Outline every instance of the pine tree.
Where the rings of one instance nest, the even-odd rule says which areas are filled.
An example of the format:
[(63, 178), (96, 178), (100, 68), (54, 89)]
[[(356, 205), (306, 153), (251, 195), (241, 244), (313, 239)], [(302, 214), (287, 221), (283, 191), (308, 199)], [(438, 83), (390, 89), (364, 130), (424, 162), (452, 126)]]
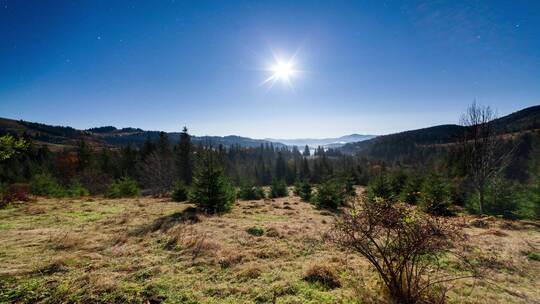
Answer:
[(150, 136), (148, 135), (140, 150), (141, 159), (143, 159), (144, 161), (145, 158), (156, 150), (156, 147), (152, 140)]
[(236, 194), (234, 189), (226, 178), (222, 166), (217, 162), (217, 157), (211, 149), (201, 150), (199, 158), (197, 161), (190, 198), (191, 201), (204, 211), (212, 213), (218, 213), (230, 211), (235, 201)]
[(191, 142), (191, 138), (186, 127), (185, 126), (180, 134), (180, 141), (178, 145), (176, 150), (177, 162), (177, 167), (179, 179), (183, 181), (187, 185), (191, 184), (192, 180), (192, 170), (191, 149), (192, 151)]
[(121, 175), (123, 176), (127, 176), (131, 177), (135, 176), (135, 170), (137, 163), (137, 151), (132, 148), (130, 144), (127, 145), (127, 146), (121, 149), (121, 154), (120, 167)]
[(157, 145), (157, 150), (160, 155), (165, 156), (170, 156), (172, 151), (167, 133), (163, 132), (159, 132), (159, 137)]
[(302, 162), (300, 170), (300, 175), (301, 179), (309, 180), (311, 177), (308, 160), (307, 159), (305, 156), (302, 160)]
[(283, 157), (283, 153), (280, 151), (279, 153), (278, 151), (278, 156), (276, 162), (275, 176), (278, 180), (282, 180), (286, 178), (287, 170), (287, 165)]
[(310, 150), (308, 146), (309, 145), (305, 145), (304, 152), (303, 151), (303, 156), (306, 157), (310, 156)]

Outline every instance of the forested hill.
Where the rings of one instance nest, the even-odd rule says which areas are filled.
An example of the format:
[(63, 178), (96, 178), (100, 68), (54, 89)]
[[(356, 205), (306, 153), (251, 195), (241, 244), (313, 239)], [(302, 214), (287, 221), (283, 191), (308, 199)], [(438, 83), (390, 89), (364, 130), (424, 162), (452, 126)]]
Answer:
[[(464, 127), (457, 125), (450, 124), (436, 126), (381, 136), (365, 141), (353, 143), (349, 143), (340, 148), (343, 153), (352, 154), (359, 154), (368, 157), (376, 157), (385, 160), (390, 160), (399, 155), (401, 156), (413, 153), (418, 153), (419, 147), (424, 147), (429, 145), (446, 144), (455, 142), (464, 134)], [(516, 112), (500, 118), (494, 121), (495, 127), (500, 134), (514, 133), (540, 129), (540, 106), (534, 106)]]
[[(115, 127), (109, 126), (80, 130), (70, 127), (49, 125), (19, 120), (0, 118), (0, 134), (5, 134), (7, 133), (21, 135), (25, 134), (38, 143), (60, 148), (74, 146), (83, 138), (90, 146), (122, 146), (130, 144), (135, 145), (140, 145), (148, 138), (155, 140), (159, 137), (160, 131), (146, 131), (139, 128), (126, 128), (118, 129)], [(210, 144), (215, 146), (222, 145), (228, 147), (233, 145), (237, 145), (245, 147), (257, 147), (263, 144), (271, 144), (277, 147), (283, 147), (283, 144), (262, 140), (232, 135), (228, 136), (192, 136), (192, 142), (195, 144)], [(180, 132), (171, 132), (167, 134), (171, 142), (175, 142), (179, 141)]]

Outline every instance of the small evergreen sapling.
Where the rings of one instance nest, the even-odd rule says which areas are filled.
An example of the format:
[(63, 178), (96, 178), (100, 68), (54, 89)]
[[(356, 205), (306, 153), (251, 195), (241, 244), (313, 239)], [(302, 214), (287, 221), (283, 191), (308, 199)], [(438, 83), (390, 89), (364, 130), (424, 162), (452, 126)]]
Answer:
[(222, 166), (219, 164), (213, 151), (209, 150), (203, 150), (197, 162), (191, 191), (190, 200), (205, 212), (214, 213), (220, 213), (230, 211), (236, 199), (236, 194), (234, 189), (226, 178)]

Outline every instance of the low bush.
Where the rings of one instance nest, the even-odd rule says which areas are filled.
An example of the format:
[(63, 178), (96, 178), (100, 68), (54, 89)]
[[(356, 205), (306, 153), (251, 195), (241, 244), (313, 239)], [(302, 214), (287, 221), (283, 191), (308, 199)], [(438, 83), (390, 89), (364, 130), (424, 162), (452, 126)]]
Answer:
[(381, 198), (389, 201), (392, 197), (392, 187), (385, 173), (381, 173), (372, 178), (368, 184), (366, 191), (367, 199), (372, 201), (377, 198)]
[(303, 278), (306, 281), (314, 283), (320, 283), (323, 287), (331, 289), (340, 287), (341, 284), (337, 275), (336, 274), (334, 269), (327, 265), (313, 264), (307, 269), (305, 274)]
[(301, 198), (304, 201), (308, 202), (311, 200), (312, 196), (312, 187), (310, 183), (306, 180), (302, 180), (304, 181), (297, 181), (294, 188), (294, 194)]
[(254, 226), (255, 227), (251, 227), (246, 230), (247, 233), (254, 236), (262, 236), (264, 233), (264, 229), (260, 227)]
[(187, 186), (182, 182), (180, 181), (175, 184), (171, 195), (173, 201), (178, 202), (182, 202), (187, 200), (189, 195), (189, 190)]
[(423, 179), (421, 175), (414, 175), (407, 179), (402, 189), (399, 197), (400, 201), (413, 205), (417, 205), (420, 200), (421, 194), (422, 189)]
[(355, 189), (356, 180), (354, 177), (350, 176), (344, 178), (344, 182), (346, 195), (351, 196), (356, 196), (356, 187)]
[(433, 174), (427, 177), (424, 181), (422, 185), (422, 193), (420, 197), (419, 204), (424, 211), (431, 214), (436, 215), (451, 215), (451, 194), (448, 185), (444, 179), (437, 175)]
[(67, 196), (72, 197), (77, 197), (88, 196), (90, 192), (77, 181), (75, 181), (67, 188), (65, 192)]
[(540, 252), (536, 252), (530, 251), (529, 252), (525, 252), (525, 255), (528, 259), (536, 261), (540, 261)]
[(266, 192), (262, 187), (256, 186), (255, 188), (254, 186), (255, 197), (259, 197), (257, 198), (262, 199), (266, 198)]
[(140, 192), (139, 188), (137, 184), (134, 180), (129, 177), (124, 177), (115, 180), (111, 185), (107, 194), (107, 197), (112, 198), (132, 197), (139, 196)]
[(19, 201), (29, 201), (28, 192), (29, 194), (29, 188), (27, 184), (13, 184), (8, 186), (3, 186), (0, 190), (0, 206), (14, 202)]
[(265, 194), (264, 190), (260, 187), (258, 187), (248, 183), (242, 183), (239, 190), (238, 195), (239, 198), (243, 200), (258, 200), (264, 198), (265, 198)]
[(388, 174), (387, 178), (390, 191), (390, 198), (395, 201), (399, 199), (402, 192), (405, 186), (408, 182), (408, 177), (403, 171), (399, 170)]
[(36, 174), (31, 178), (29, 186), (29, 190), (31, 194), (39, 196), (62, 197), (66, 196), (66, 192), (57, 182), (51, 175), (47, 174)]
[(317, 188), (317, 192), (314, 198), (314, 202), (319, 208), (332, 209), (336, 209), (342, 206), (345, 202), (347, 197), (347, 193), (344, 184), (337, 179), (330, 179), (320, 184)]
[(287, 185), (284, 180), (273, 179), (272, 182), (270, 192), (270, 196), (273, 198), (285, 197), (288, 196), (288, 190)]
[(468, 276), (445, 276), (444, 280), (437, 281), (430, 279), (444, 277), (438, 259), (441, 255), (450, 254), (456, 255), (456, 262), (465, 271), (471, 270), (471, 277), (475, 277), (477, 273), (471, 268), (469, 261), (464, 258), (458, 247), (452, 244), (463, 244), (466, 240), (459, 227), (414, 209), (406, 204), (390, 202), (378, 198), (373, 201), (364, 201), (363, 205), (345, 211), (341, 219), (337, 221), (333, 229), (327, 234), (327, 238), (347, 250), (351, 250), (366, 258), (378, 274), (390, 298), (388, 303), (444, 303), (446, 288), (440, 282), (447, 282)]

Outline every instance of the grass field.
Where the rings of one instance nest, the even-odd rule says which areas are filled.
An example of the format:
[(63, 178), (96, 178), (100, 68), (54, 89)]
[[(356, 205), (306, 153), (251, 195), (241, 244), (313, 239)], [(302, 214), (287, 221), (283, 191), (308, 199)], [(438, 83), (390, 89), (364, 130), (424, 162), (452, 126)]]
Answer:
[[(0, 210), (0, 302), (47, 303), (82, 302), (125, 303), (354, 303), (384, 301), (376, 275), (364, 259), (350, 252), (342, 251), (323, 241), (323, 234), (334, 222), (334, 215), (328, 211), (318, 210), (294, 197), (272, 200), (238, 201), (231, 213), (212, 217), (194, 213), (191, 205), (150, 198), (122, 199), (85, 198), (72, 200), (39, 198), (32, 202)], [(540, 262), (538, 256), (540, 234), (538, 223), (461, 217), (465, 231), (470, 237), (477, 263), (484, 269), (486, 280), (453, 282), (456, 286), (449, 294), (449, 303), (540, 303)], [(322, 270), (335, 275), (333, 285), (310, 279), (308, 275)], [(459, 273), (449, 262), (446, 271)]]

